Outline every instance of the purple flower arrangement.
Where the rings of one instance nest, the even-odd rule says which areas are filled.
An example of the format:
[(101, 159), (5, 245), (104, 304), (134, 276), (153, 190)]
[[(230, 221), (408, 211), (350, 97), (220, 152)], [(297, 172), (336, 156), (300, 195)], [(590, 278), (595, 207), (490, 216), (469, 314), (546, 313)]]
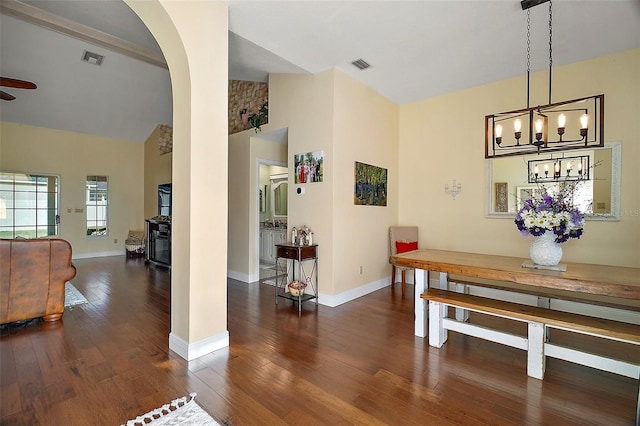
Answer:
[(544, 187), (541, 188), (543, 194), (540, 199), (527, 199), (515, 217), (515, 224), (523, 236), (540, 236), (548, 232), (555, 234), (555, 243), (564, 243), (570, 238), (581, 238), (584, 228), (584, 214), (572, 205), (574, 185), (567, 185), (551, 196)]

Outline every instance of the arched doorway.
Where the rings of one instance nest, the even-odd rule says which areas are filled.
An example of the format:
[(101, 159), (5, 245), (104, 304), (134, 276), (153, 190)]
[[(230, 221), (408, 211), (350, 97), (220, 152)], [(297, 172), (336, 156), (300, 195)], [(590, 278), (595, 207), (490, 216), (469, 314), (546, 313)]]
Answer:
[(171, 332), (169, 338), (169, 347), (185, 359), (190, 360), (215, 350), (229, 345), (226, 304), (228, 150), (227, 145), (227, 96), (228, 84), (227, 33), (228, 29), (227, 6), (221, 2), (164, 2), (157, 0), (143, 2), (124, 0), (147, 26), (158, 42), (167, 61), (171, 75), (173, 98), (173, 211)]

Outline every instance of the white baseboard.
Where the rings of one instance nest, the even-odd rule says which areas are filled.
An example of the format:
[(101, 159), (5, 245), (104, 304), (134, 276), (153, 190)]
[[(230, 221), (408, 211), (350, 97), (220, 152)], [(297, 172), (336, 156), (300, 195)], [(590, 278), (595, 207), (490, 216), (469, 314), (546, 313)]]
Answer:
[(256, 282), (259, 281), (259, 274), (260, 273), (251, 275), (231, 270), (227, 270), (227, 277), (232, 279), (246, 283)]
[(95, 258), (104, 257), (119, 256), (126, 255), (126, 250), (122, 250), (110, 251), (106, 252), (84, 253), (79, 254), (75, 253), (72, 254), (72, 260), (76, 259), (80, 259)]
[(352, 289), (337, 295), (330, 295), (319, 293), (318, 302), (320, 304), (331, 307), (335, 307), (353, 300), (383, 288), (390, 286), (390, 277), (386, 277), (379, 280), (354, 289)]
[(169, 336), (169, 348), (186, 360), (190, 361), (212, 352), (229, 346), (229, 335), (228, 330), (215, 336), (211, 336), (205, 339), (193, 343), (189, 343), (172, 333)]

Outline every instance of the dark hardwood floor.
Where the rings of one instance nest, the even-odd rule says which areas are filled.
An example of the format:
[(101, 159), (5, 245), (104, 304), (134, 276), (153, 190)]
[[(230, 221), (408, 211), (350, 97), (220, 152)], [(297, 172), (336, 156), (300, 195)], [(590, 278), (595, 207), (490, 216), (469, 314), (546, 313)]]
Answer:
[[(170, 276), (166, 269), (147, 268), (142, 260), (120, 257), (74, 260), (79, 273), (72, 281), (90, 302), (67, 310), (60, 324), (47, 325), (40, 322), (2, 327), (0, 342), (0, 424), (5, 425), (117, 425), (190, 392), (197, 392), (197, 402), (220, 422), (235, 425), (379, 425), (630, 425), (634, 423), (639, 381), (553, 359), (548, 360), (544, 382), (526, 375), (526, 356), (523, 351), (453, 333), (442, 349), (430, 348), (427, 340), (413, 336), (413, 294), (402, 297), (400, 287), (386, 288), (335, 308), (306, 303), (299, 319), (295, 305), (285, 299), (274, 305), (274, 288), (264, 284), (247, 284), (228, 280), (228, 325), (231, 346), (188, 363), (167, 348), (170, 319)], [(623, 357), (638, 359), (638, 349), (556, 334), (553, 338), (564, 338)]]

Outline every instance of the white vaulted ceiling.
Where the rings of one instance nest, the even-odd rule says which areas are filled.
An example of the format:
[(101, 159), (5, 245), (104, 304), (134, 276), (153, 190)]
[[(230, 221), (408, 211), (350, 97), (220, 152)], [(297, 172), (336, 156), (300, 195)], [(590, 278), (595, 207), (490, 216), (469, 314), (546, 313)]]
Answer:
[[(317, 73), (335, 66), (398, 104), (403, 104), (524, 74), (526, 70), (526, 14), (517, 0), (434, 1), (257, 1), (229, 0), (229, 79), (266, 81), (269, 73)], [(144, 142), (156, 124), (171, 124), (172, 107), (170, 77), (167, 69), (90, 42), (47, 29), (13, 16), (3, 7), (0, 23), (0, 72), (2, 76), (34, 81), (39, 87), (34, 91), (7, 89), (18, 99), (0, 103), (1, 120)], [(553, 4), (553, 65), (558, 66), (640, 46), (640, 0), (555, 0)], [(23, 3), (119, 38), (161, 58), (161, 53), (151, 34), (122, 0), (36, 0)], [(531, 9), (531, 71), (547, 69), (548, 65), (548, 2)], [(104, 63), (100, 67), (79, 61), (84, 49), (104, 55)], [(361, 72), (350, 63), (359, 57), (371, 64), (371, 68)], [(2, 6), (16, 1), (2, 0)]]

